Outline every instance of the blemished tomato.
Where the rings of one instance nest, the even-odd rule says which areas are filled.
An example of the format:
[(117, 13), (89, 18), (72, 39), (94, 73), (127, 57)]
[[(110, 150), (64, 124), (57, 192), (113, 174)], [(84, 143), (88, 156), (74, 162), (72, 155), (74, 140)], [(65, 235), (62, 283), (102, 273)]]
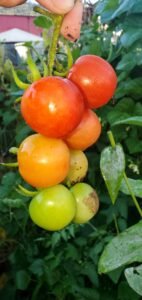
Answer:
[(77, 85), (83, 93), (88, 104), (89, 108), (98, 108), (108, 103), (108, 102), (112, 97), (114, 94), (117, 84), (117, 77), (115, 72), (113, 68), (107, 61), (102, 58), (98, 56), (92, 55), (84, 55), (77, 59), (75, 63), (70, 70), (68, 75), (68, 79), (69, 79)]
[(70, 190), (73, 194), (76, 200), (77, 204), (76, 212), (75, 216), (73, 220), (74, 223), (82, 224), (87, 222), (95, 216), (99, 208), (99, 200), (96, 191), (89, 185), (85, 183), (78, 183), (74, 185)]
[(55, 139), (47, 138), (39, 134), (33, 134), (25, 139), (21, 144), (18, 150), (18, 155), (17, 155), (19, 167), (19, 171), (23, 179), (32, 186), (39, 188), (44, 188), (55, 185), (63, 181), (67, 175), (69, 170), (70, 164), (70, 152), (68, 148), (64, 142), (60, 139)]
[(101, 124), (98, 117), (94, 112), (89, 109), (87, 110), (85, 110), (81, 121), (77, 127), (66, 137), (65, 141), (70, 148), (78, 150), (84, 150), (86, 149), (95, 143), (98, 139), (101, 133)]
[(86, 156), (83, 151), (77, 150), (70, 150), (70, 166), (69, 171), (65, 180), (65, 181), (69, 186), (74, 184), (83, 180), (83, 179), (86, 175), (88, 170), (88, 161)]
[(41, 79), (33, 83), (25, 92), (22, 98), (21, 105), (21, 112), (23, 117), (28, 125), (35, 131), (48, 137), (57, 138), (61, 138), (70, 133), (79, 123), (82, 117), (84, 110), (84, 99), (82, 94), (76, 85), (67, 79), (62, 78), (54, 76), (50, 76)]
[(75, 215), (76, 209), (76, 202), (74, 197), (72, 193), (64, 186), (60, 184), (55, 186), (45, 189), (41, 191), (34, 197), (30, 203), (29, 208), (29, 210), (30, 216), (34, 223), (40, 227), (47, 230), (53, 231), (62, 229), (66, 226), (71, 222)]

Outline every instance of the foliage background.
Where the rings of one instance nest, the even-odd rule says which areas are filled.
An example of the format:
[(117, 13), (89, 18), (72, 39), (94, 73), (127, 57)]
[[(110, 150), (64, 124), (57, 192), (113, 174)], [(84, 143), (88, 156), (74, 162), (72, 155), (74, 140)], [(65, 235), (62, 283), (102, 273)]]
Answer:
[[(76, 300), (140, 300), (141, 296), (130, 288), (124, 274), (125, 264), (106, 275), (98, 275), (98, 262), (105, 246), (117, 235), (138, 222), (140, 218), (130, 196), (120, 191), (116, 203), (112, 205), (100, 171), (100, 153), (109, 143), (106, 132), (111, 129), (115, 137), (115, 140), (123, 145), (126, 159), (126, 170), (128, 177), (136, 180), (141, 179), (142, 169), (142, 134), (141, 127), (137, 125), (142, 116), (142, 72), (142, 30), (141, 26), (142, 10), (142, 0), (101, 0), (95, 5), (93, 16), (90, 23), (83, 26), (80, 39), (75, 45), (71, 45), (74, 59), (86, 53), (99, 55), (108, 60), (115, 67), (118, 77), (118, 86), (115, 96), (107, 106), (97, 110), (102, 122), (103, 130), (101, 137), (96, 145), (90, 148), (86, 153), (89, 160), (89, 170), (86, 180), (97, 190), (100, 200), (100, 211), (92, 221), (85, 225), (79, 226), (71, 225), (61, 232), (49, 233), (36, 227), (29, 219), (27, 207), (29, 199), (19, 195), (15, 190), (15, 186), (22, 181), (17, 172), (0, 167), (1, 184), (0, 189), (0, 299), (5, 300), (33, 300), (37, 299)], [(0, 125), (0, 156), (1, 162), (14, 160), (7, 150), (12, 146), (17, 146), (30, 132), (29, 128), (25, 125), (19, 113), (18, 105), (14, 105), (14, 101), (20, 94), (10, 75), (8, 61), (4, 61), (1, 53), (0, 58)], [(20, 65), (19, 72), (21, 76), (25, 76), (24, 66)], [(139, 192), (138, 202), (142, 205), (141, 196)], [(133, 122), (128, 122), (129, 117), (133, 117)], [(140, 238), (139, 229), (135, 234)], [(136, 262), (131, 266), (137, 266)], [(139, 281), (142, 282), (142, 274)], [(142, 240), (139, 246), (142, 247)]]

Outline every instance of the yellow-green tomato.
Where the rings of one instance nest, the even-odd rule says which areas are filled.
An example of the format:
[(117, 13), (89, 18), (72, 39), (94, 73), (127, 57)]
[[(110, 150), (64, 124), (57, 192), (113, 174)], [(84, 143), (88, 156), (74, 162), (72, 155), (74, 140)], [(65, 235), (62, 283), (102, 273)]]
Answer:
[(99, 200), (96, 191), (89, 185), (85, 183), (77, 183), (70, 189), (76, 200), (77, 206), (76, 213), (72, 222), (80, 224), (88, 222), (90, 219), (94, 217), (97, 212), (99, 208)]
[(32, 200), (30, 203), (29, 208), (29, 213), (32, 220), (35, 224), (42, 228), (50, 231), (54, 231), (62, 229), (70, 223), (74, 217), (76, 212), (76, 201), (72, 193), (64, 186), (60, 184), (58, 185), (41, 190)]
[(83, 151), (77, 150), (70, 150), (70, 165), (69, 172), (65, 180), (66, 183), (72, 185), (83, 180), (84, 176), (85, 177), (88, 170), (88, 161), (86, 156)]

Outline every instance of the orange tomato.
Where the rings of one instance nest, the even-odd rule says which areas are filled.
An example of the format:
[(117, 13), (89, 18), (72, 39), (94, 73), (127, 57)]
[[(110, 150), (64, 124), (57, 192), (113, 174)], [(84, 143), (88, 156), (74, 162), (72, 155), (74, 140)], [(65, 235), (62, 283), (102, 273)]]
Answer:
[(67, 175), (69, 170), (70, 164), (70, 152), (66, 144), (62, 140), (58, 139), (47, 138), (39, 134), (33, 134), (25, 139), (21, 144), (18, 150), (18, 157), (19, 171), (23, 179), (33, 187), (43, 188), (55, 185), (63, 181)]
[(82, 119), (80, 123), (71, 134), (66, 137), (65, 141), (70, 148), (78, 150), (84, 150), (95, 143), (98, 139), (100, 135), (101, 131), (101, 124), (98, 117), (97, 116), (94, 112), (88, 109), (88, 110), (85, 111)]

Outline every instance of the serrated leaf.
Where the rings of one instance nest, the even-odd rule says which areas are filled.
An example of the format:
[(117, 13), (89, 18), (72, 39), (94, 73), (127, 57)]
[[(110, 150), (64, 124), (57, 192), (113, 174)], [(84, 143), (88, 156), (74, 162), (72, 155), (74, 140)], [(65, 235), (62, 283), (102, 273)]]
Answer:
[(126, 118), (119, 120), (115, 121), (112, 125), (113, 126), (123, 124), (134, 125), (138, 126), (142, 126), (142, 116), (135, 116), (133, 117)]
[(140, 221), (140, 222), (121, 233), (116, 237), (112, 239), (108, 245), (105, 248), (100, 258), (99, 263), (98, 269), (99, 273), (107, 273), (116, 269), (122, 266), (127, 265), (131, 263), (138, 262), (142, 262), (142, 221)]
[[(136, 197), (138, 197), (142, 198), (142, 180), (136, 180), (128, 178), (129, 183)], [(120, 192), (121, 190), (124, 194), (129, 195), (130, 195), (130, 193), (126, 184), (124, 180), (123, 179), (120, 187)]]
[(125, 169), (125, 156), (121, 145), (116, 145), (116, 147), (114, 148), (110, 147), (112, 146), (107, 147), (102, 151), (101, 155), (100, 164), (101, 172), (105, 182), (111, 199), (113, 204), (115, 203), (119, 190), (123, 176)]
[(139, 265), (141, 266), (128, 268), (125, 271), (125, 276), (128, 282), (128, 283), (133, 290), (141, 296), (142, 296), (142, 265)]

